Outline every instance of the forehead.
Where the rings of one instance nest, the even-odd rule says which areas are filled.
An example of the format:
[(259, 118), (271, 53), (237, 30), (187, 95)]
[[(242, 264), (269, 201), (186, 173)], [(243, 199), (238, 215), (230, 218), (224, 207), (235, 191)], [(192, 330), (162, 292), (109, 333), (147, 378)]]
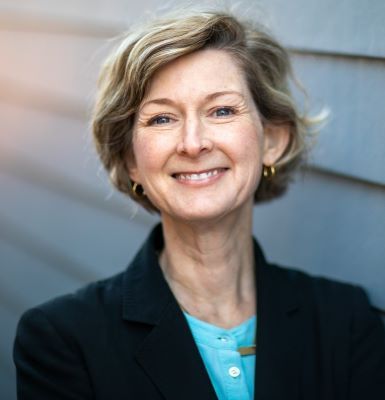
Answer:
[(248, 88), (244, 74), (241, 68), (232, 55), (223, 50), (205, 49), (193, 53), (179, 58), (171, 62), (164, 66), (155, 73), (152, 79), (144, 101), (159, 97), (182, 98), (187, 97), (192, 100), (197, 96), (201, 96), (220, 91), (238, 91), (244, 95), (248, 95)]

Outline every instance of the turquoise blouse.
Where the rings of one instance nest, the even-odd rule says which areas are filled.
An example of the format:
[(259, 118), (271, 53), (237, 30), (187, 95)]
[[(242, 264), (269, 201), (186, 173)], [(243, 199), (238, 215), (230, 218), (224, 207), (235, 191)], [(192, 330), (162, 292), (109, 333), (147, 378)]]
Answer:
[(249, 400), (253, 399), (254, 393), (255, 355), (241, 356), (237, 351), (237, 347), (250, 345), (254, 343), (256, 328), (256, 315), (237, 326), (230, 329), (221, 328), (198, 319), (184, 312), (186, 318), (189, 325), (198, 348), (202, 357), (208, 373), (219, 400)]

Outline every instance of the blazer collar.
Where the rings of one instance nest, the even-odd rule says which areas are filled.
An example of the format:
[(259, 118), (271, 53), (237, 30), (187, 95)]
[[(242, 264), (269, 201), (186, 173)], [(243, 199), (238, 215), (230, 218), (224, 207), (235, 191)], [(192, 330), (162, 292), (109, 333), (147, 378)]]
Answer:
[(164, 277), (158, 262), (158, 256), (163, 246), (162, 226), (159, 223), (152, 231), (146, 241), (138, 252), (126, 271), (123, 278), (123, 319), (155, 325), (159, 323), (166, 308), (175, 299)]
[[(123, 319), (152, 325), (153, 328), (136, 354), (136, 359), (166, 398), (170, 400), (189, 399), (216, 399), (214, 390), (185, 318), (164, 278), (158, 262), (158, 255), (163, 246), (162, 228), (159, 223), (153, 230), (125, 273), (123, 280)], [(290, 271), (268, 264), (259, 245), (254, 241), (255, 260), (257, 283), (257, 358), (255, 376), (255, 399), (261, 400), (274, 399), (298, 399), (299, 370), (302, 353), (302, 337), (304, 330), (298, 317), (300, 309), (300, 299), (295, 277)]]

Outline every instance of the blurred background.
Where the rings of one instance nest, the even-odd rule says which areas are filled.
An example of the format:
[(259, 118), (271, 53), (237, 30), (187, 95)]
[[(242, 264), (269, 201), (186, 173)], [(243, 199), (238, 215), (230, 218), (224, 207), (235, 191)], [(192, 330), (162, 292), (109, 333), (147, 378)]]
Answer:
[[(165, 2), (160, 0), (65, 0), (0, 0), (0, 336), (0, 399), (15, 400), (15, 375), (11, 354), (17, 320), (23, 311), (54, 296), (73, 290), (90, 281), (113, 274), (125, 268), (156, 219), (138, 209), (127, 199), (112, 190), (93, 150), (88, 121), (100, 63), (111, 48), (111, 38), (130, 27), (147, 13), (154, 14)], [(306, 172), (300, 174), (284, 198), (255, 209), (254, 230), (270, 260), (325, 276), (362, 285), (367, 290), (372, 302), (384, 316), (385, 302), (385, 6), (384, 0), (354, 0), (338, 2), (330, 0), (249, 0), (238, 2), (238, 9), (247, 8), (247, 14), (265, 21), (276, 35), (291, 51), (297, 76), (308, 90), (315, 112), (326, 104), (331, 111), (329, 123), (322, 131)]]

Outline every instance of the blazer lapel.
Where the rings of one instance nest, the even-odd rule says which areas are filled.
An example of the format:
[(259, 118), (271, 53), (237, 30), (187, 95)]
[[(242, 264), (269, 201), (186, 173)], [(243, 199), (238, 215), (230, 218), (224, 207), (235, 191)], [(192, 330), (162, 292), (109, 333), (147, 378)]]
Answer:
[(171, 400), (194, 400), (198, 399), (213, 400), (217, 399), (215, 392), (186, 320), (164, 278), (157, 260), (157, 250), (162, 248), (161, 226), (159, 224), (154, 230), (126, 272), (124, 279), (123, 319), (147, 324), (152, 326), (150, 333), (146, 336), (135, 354), (136, 360), (166, 399)]
[(160, 322), (146, 339), (143, 345), (136, 355), (137, 359), (140, 364), (146, 371), (166, 399), (175, 400), (190, 400), (202, 399), (213, 400), (217, 399), (214, 389), (212, 386), (204, 365), (184, 317), (178, 308), (176, 303), (170, 302)]
[(295, 285), (295, 281), (291, 281), (289, 271), (284, 271), (278, 267), (267, 264), (261, 251), (255, 242), (255, 247), (257, 270), (257, 313), (258, 317), (257, 338), (257, 349), (255, 379), (255, 400), (279, 399), (292, 400), (299, 399), (300, 369), (302, 362), (303, 342), (304, 322), (301, 314), (299, 298)]

